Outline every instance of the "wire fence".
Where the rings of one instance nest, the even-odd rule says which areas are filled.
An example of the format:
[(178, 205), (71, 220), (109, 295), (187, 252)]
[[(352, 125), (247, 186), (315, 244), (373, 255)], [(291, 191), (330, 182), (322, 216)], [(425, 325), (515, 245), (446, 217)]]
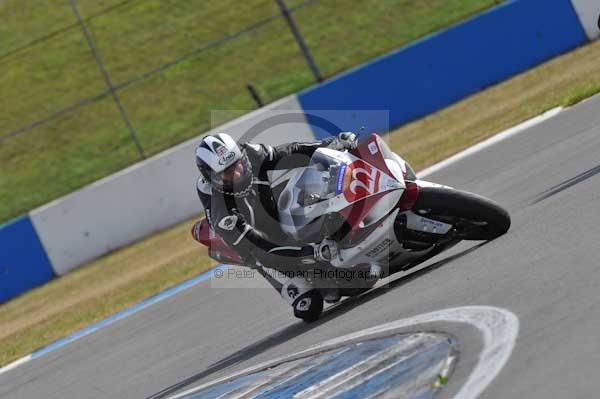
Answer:
[[(321, 80), (495, 4), (496, 0), (384, 0), (366, 3), (362, 0), (99, 0), (38, 0), (25, 6), (20, 0), (4, 0), (0, 5), (0, 153), (0, 221), (60, 196), (211, 128), (211, 110), (249, 110), (276, 100)], [(235, 117), (237, 113), (227, 112), (228, 117)]]
[[(0, 133), (0, 142), (18, 134), (24, 133), (60, 117), (70, 112), (74, 112), (93, 101), (103, 98), (140, 81), (162, 72), (190, 59), (195, 56), (213, 47), (218, 46), (258, 29), (267, 24), (283, 16), (277, 14), (261, 19), (238, 31), (213, 41), (208, 42), (196, 47), (191, 47), (189, 51), (172, 60), (114, 85), (100, 57), (93, 40), (86, 27), (86, 23), (88, 23), (93, 19), (116, 11), (120, 8), (143, 0), (126, 0), (106, 8), (84, 19), (80, 16), (76, 0), (71, 0), (74, 13), (77, 19), (76, 23), (60, 28), (33, 40), (24, 45), (9, 50), (0, 56), (0, 62), (20, 52), (54, 38), (70, 30), (81, 27), (90, 48), (96, 57), (97, 63), (107, 84), (107, 89), (54, 112), (41, 119), (30, 122), (11, 131)], [(300, 8), (315, 2), (317, 0), (306, 0), (289, 9), (289, 14)], [(141, 157), (143, 158), (143, 151), (133, 133), (132, 141), (137, 147)], [(122, 111), (122, 116), (127, 114), (115, 95), (115, 102)], [(129, 130), (134, 131), (127, 117), (123, 116), (124, 123), (130, 126)], [(285, 3), (281, 0), (278, 0), (278, 3)], [(257, 102), (262, 102), (259, 97)]]

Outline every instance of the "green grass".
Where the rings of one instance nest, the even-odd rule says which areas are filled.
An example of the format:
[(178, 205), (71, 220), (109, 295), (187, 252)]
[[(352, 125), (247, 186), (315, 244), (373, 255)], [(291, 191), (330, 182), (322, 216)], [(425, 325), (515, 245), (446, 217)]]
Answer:
[(68, 3), (63, 0), (36, 0), (35, 6), (23, 6), (23, 0), (4, 0), (0, 6), (0, 37), (2, 37), (0, 44), (0, 57), (4, 56), (8, 53), (24, 46), (37, 39), (72, 23), (72, 13), (69, 8), (64, 6)]
[[(231, 0), (78, 0), (79, 8), (114, 84), (119, 85), (134, 81), (117, 91), (147, 154), (153, 154), (209, 129), (211, 110), (251, 109), (255, 107), (245, 85), (252, 82), (267, 103), (311, 85), (313, 79), (287, 26), (280, 17), (224, 43), (198, 53), (193, 51), (269, 17), (279, 16), (273, 0), (250, 0), (242, 2)], [(26, 7), (19, 0), (7, 0), (0, 3), (0, 36), (7, 39), (0, 42), (0, 121), (0, 135), (11, 132), (99, 94), (104, 96), (58, 118), (0, 142), (0, 223), (129, 165), (138, 159), (123, 122), (106, 90), (105, 83), (76, 21), (69, 1), (43, 0), (28, 3)], [(497, 3), (493, 0), (383, 0), (367, 4), (360, 0), (287, 0), (290, 7), (299, 6), (293, 14), (324, 76), (330, 76), (461, 20)], [(183, 62), (140, 80), (144, 73), (181, 57), (187, 57)], [(49, 40), (38, 41), (53, 32)]]
[(600, 92), (600, 80), (595, 82), (587, 82), (580, 86), (573, 88), (564, 98), (561, 102), (561, 105), (566, 106), (571, 106), (576, 104)]
[[(47, 202), (49, 189), (64, 193), (67, 193), (79, 187), (78, 181), (90, 179), (94, 181), (117, 169), (125, 167), (136, 160), (136, 153), (125, 128), (119, 120), (119, 115), (113, 101), (108, 97), (91, 103), (79, 112), (71, 113), (22, 135), (18, 135), (10, 139), (10, 145), (0, 144), (0, 156), (2, 160), (2, 168), (0, 174), (1, 205), (3, 213), (16, 214), (23, 211), (23, 203), (33, 204)], [(82, 129), (76, 140), (71, 139), (75, 129)]]

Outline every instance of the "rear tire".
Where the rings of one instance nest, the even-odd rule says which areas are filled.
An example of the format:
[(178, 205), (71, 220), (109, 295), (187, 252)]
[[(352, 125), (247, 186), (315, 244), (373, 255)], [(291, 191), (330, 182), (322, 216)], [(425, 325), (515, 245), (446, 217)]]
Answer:
[(506, 233), (511, 225), (510, 216), (506, 210), (490, 199), (466, 191), (437, 187), (420, 187), (419, 196), (413, 207), (414, 212), (425, 217), (454, 224), (457, 230), (458, 238), (466, 240), (492, 240)]

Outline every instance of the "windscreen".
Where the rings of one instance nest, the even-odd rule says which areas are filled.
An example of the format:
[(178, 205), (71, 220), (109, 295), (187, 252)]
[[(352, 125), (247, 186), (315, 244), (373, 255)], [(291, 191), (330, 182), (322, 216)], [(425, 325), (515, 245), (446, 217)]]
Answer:
[(299, 196), (298, 201), (300, 206), (307, 206), (333, 197), (341, 191), (341, 187), (345, 165), (339, 161), (322, 153), (317, 151), (312, 157), (308, 167), (304, 171), (296, 183), (295, 187), (299, 190)]
[(308, 166), (302, 170), (297, 178), (291, 180), (279, 199), (279, 209), (282, 226), (286, 232), (296, 239), (305, 240), (319, 233), (320, 227), (319, 219), (327, 212), (328, 205), (325, 201), (331, 199), (341, 192), (346, 164), (320, 151), (315, 151)]

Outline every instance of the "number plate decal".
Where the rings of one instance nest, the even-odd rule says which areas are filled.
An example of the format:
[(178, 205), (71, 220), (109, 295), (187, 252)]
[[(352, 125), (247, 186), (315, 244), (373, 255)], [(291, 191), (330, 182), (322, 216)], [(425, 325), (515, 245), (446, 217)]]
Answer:
[(365, 162), (361, 160), (356, 160), (348, 166), (345, 174), (346, 178), (344, 180), (344, 189), (343, 193), (345, 198), (348, 202), (354, 202), (371, 195), (376, 194), (379, 190), (379, 182), (381, 175), (380, 171)]

